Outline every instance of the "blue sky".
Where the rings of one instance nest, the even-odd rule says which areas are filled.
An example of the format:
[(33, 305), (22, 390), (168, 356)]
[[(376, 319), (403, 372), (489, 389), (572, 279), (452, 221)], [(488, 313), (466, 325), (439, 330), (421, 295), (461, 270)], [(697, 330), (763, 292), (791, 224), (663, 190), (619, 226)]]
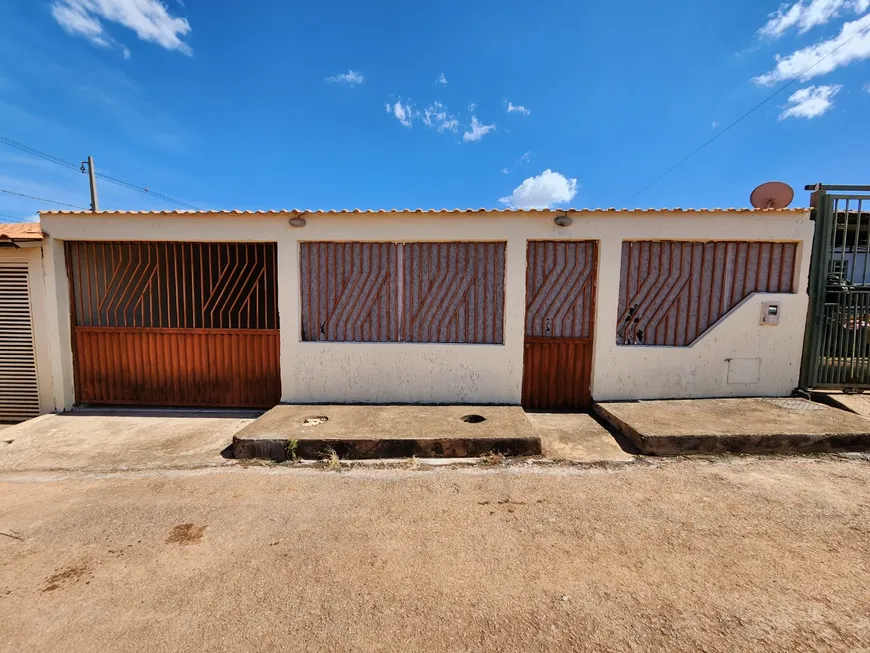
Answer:
[[(75, 163), (93, 154), (99, 171), (152, 189), (200, 208), (413, 208), (529, 206), (618, 207), (657, 176), (826, 54), (813, 70), (673, 172), (628, 202), (628, 206), (745, 206), (753, 186), (771, 179), (786, 181), (797, 189), (796, 204), (807, 204), (806, 183), (870, 183), (865, 147), (870, 133), (870, 0), (808, 0), (780, 5), (777, 0), (627, 1), (619, 3), (486, 1), (293, 3), (261, 0), (0, 0), (0, 135)], [(86, 177), (0, 143), (0, 188), (87, 207)], [(100, 181), (101, 209), (172, 208), (172, 203)], [(22, 219), (53, 205), (0, 192), (0, 213)]]

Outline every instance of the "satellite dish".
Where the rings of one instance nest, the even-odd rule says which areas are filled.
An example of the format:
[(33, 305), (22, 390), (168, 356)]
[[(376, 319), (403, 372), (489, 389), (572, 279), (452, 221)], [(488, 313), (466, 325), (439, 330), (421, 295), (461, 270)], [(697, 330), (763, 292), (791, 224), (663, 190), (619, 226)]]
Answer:
[(794, 198), (794, 191), (789, 185), (782, 182), (768, 182), (759, 186), (753, 190), (750, 196), (750, 202), (752, 206), (758, 209), (782, 209), (788, 207)]

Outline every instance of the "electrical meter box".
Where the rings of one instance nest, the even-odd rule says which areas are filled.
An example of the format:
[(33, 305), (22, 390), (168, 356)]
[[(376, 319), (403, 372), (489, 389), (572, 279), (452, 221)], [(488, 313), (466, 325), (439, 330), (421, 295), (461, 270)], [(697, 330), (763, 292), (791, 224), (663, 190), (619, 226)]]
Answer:
[(780, 302), (761, 302), (762, 309), (761, 324), (766, 325), (775, 326), (779, 324), (780, 314)]

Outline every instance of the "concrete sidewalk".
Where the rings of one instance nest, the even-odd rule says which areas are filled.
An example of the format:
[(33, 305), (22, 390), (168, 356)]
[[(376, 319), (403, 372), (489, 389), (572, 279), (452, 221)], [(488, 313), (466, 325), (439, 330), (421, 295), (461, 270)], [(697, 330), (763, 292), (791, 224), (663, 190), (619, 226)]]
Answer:
[(625, 435), (643, 454), (672, 455), (699, 453), (795, 453), (862, 450), (870, 449), (870, 421), (852, 413), (798, 398), (741, 398), (737, 399), (702, 399), (595, 403), (595, 410), (605, 420)]
[(429, 405), (278, 405), (233, 436), (233, 447), (236, 458), (263, 458), (282, 461), (292, 457), (288, 447), (290, 442), (296, 455), (305, 458), (320, 458), (327, 449), (335, 450), (341, 458), (358, 459), (416, 457), (476, 457), (491, 451), (514, 456), (541, 455), (541, 442), (523, 410), (519, 406)]
[(870, 418), (870, 394), (865, 393), (853, 394), (831, 391), (814, 391), (811, 396), (813, 400), (844, 410), (849, 411), (866, 418)]
[[(86, 409), (58, 415), (47, 415), (0, 430), (0, 471), (80, 471), (97, 472), (195, 468), (234, 465), (232, 440), (237, 437), (253, 453), (268, 459), (286, 460), (291, 439), (297, 443), (297, 456), (319, 462), (327, 448), (333, 448), (344, 460), (350, 443), (373, 459), (391, 458), (394, 463), (415, 454), (418, 458), (467, 456), (472, 458), (491, 451), (590, 464), (621, 464), (634, 460), (594, 418), (587, 414), (526, 414), (517, 406), (305, 406), (280, 406), (260, 416), (261, 411), (189, 411), (141, 409)], [(465, 415), (485, 415), (485, 421), (462, 422)]]
[(0, 431), (0, 471), (59, 470), (100, 472), (126, 470), (173, 469), (218, 466), (232, 463), (220, 454), (231, 445), (233, 435), (256, 418), (261, 411), (159, 411), (139, 410), (130, 412), (106, 410), (44, 415)]

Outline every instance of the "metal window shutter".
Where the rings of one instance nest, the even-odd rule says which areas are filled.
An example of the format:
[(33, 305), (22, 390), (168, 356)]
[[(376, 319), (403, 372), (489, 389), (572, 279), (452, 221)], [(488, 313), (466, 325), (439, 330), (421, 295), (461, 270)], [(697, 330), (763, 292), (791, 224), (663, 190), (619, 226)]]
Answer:
[(21, 421), (37, 416), (39, 412), (39, 402), (28, 277), (28, 268), (23, 265), (12, 267), (0, 267), (0, 422)]

